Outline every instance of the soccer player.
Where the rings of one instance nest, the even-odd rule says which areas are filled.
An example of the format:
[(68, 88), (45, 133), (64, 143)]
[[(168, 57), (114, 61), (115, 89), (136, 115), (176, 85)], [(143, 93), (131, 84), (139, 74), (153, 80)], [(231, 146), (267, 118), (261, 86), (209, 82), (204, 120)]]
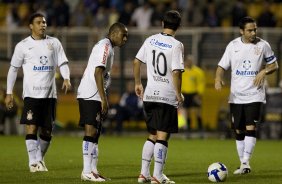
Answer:
[(266, 98), (264, 82), (266, 76), (272, 73), (278, 69), (278, 64), (275, 56), (268, 42), (258, 37), (257, 36), (257, 26), (255, 20), (250, 17), (245, 17), (240, 21), (239, 25), (241, 37), (236, 38), (229, 43), (219, 63), (216, 71), (215, 86), (215, 90), (220, 90), (224, 84), (224, 75), (225, 71), (231, 68), (231, 90), (229, 98), (230, 109), (232, 122), (231, 125), (235, 132), (236, 143), (238, 155), (241, 163), (240, 167), (234, 171), (234, 174), (245, 174), (251, 172), (251, 168), (249, 163), (255, 147), (256, 141), (256, 127), (259, 122), (262, 104), (266, 102)]
[[(25, 140), (29, 159), (29, 164), (30, 172), (44, 171), (48, 171), (46, 167), (43, 159), (49, 147), (52, 136), (52, 131), (55, 118), (56, 101), (57, 95), (55, 80), (56, 68), (59, 67), (61, 75), (64, 79), (62, 87), (66, 92), (71, 88), (70, 77), (70, 73), (68, 65), (68, 60), (65, 54), (62, 46), (60, 42), (57, 38), (51, 37), (45, 34), (47, 26), (45, 16), (39, 13), (35, 13), (30, 16), (29, 23), (29, 27), (31, 31), (31, 35), (21, 41), (16, 45), (7, 77), (7, 94), (5, 100), (6, 105), (9, 110), (13, 107), (13, 89), (17, 76), (18, 69), (22, 66), (24, 75), (23, 82), (23, 93), (24, 105), (21, 118), (20, 123), (26, 125), (26, 136)], [(39, 131), (39, 140), (37, 135)]]
[(79, 125), (85, 128), (85, 133), (82, 144), (83, 164), (83, 170), (81, 174), (81, 179), (85, 181), (101, 182), (106, 181), (106, 178), (99, 174), (97, 169), (98, 153), (98, 142), (102, 126), (101, 123), (106, 116), (108, 111), (108, 102), (105, 91), (109, 85), (110, 79), (110, 71), (113, 63), (114, 55), (114, 47), (116, 46), (120, 47), (126, 43), (128, 35), (128, 29), (121, 23), (114, 23), (109, 29), (107, 37), (101, 40), (93, 47), (92, 52), (89, 58), (88, 64), (81, 80), (78, 90), (77, 98), (79, 103), (80, 118)]
[[(135, 88), (136, 95), (143, 99), (146, 124), (149, 136), (143, 147), (142, 154), (142, 163), (141, 172), (138, 178), (138, 183), (145, 183), (149, 182), (157, 184), (162, 183), (176, 183), (168, 178), (166, 176), (163, 172), (164, 165), (166, 161), (168, 146), (168, 141), (171, 133), (178, 133), (178, 126), (177, 107), (183, 103), (183, 96), (181, 93), (182, 72), (184, 71), (184, 66), (183, 55), (184, 49), (183, 44), (174, 38), (175, 34), (181, 23), (181, 17), (178, 11), (171, 10), (165, 13), (162, 25), (163, 25), (163, 31), (147, 38), (138, 52), (134, 61), (134, 66)], [(145, 93), (141, 82), (140, 69), (142, 63), (147, 65), (147, 85), (145, 91)], [(150, 174), (150, 163), (154, 156), (154, 167), (153, 178)]]
[(202, 118), (201, 114), (202, 96), (204, 92), (205, 88), (205, 75), (203, 70), (199, 67), (194, 64), (194, 59), (192, 55), (187, 55), (185, 61), (185, 72), (183, 72), (182, 79), (182, 92), (184, 96), (184, 100), (183, 107), (187, 122), (187, 130), (191, 130), (191, 121), (193, 116), (195, 116), (197, 121), (197, 127), (200, 132), (202, 129)]

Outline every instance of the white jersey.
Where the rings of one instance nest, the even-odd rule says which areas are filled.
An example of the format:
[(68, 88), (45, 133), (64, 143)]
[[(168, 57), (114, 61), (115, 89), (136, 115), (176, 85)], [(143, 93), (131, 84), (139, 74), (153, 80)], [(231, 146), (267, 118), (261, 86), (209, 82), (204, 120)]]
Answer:
[(231, 68), (231, 90), (229, 98), (229, 103), (233, 103), (242, 104), (256, 102), (266, 102), (265, 95), (265, 87), (258, 88), (258, 87), (254, 85), (254, 80), (257, 75), (264, 65), (270, 64), (276, 61), (276, 58), (268, 42), (258, 37), (259, 41), (255, 44), (250, 43), (248, 44), (242, 42), (241, 37), (239, 37), (230, 42), (227, 47), (224, 54), (221, 59), (218, 65), (226, 70)]
[(85, 100), (92, 100), (101, 101), (101, 100), (96, 83), (94, 75), (96, 66), (97, 67), (103, 67), (105, 68), (104, 73), (104, 83), (105, 90), (108, 86), (110, 81), (110, 71), (112, 67), (114, 56), (114, 50), (110, 41), (108, 38), (106, 38), (101, 40), (93, 47), (87, 66), (85, 70), (79, 86), (78, 89), (77, 98), (81, 98)]
[(151, 36), (147, 38), (138, 52), (136, 58), (142, 62), (147, 65), (147, 83), (146, 88), (144, 94), (143, 101), (156, 102), (164, 103), (172, 105), (177, 106), (178, 102), (177, 101), (175, 89), (173, 82), (173, 78), (172, 73), (175, 70), (179, 70), (184, 71), (184, 66), (183, 55), (184, 51), (183, 44), (177, 40), (172, 36), (163, 33), (159, 33)]
[(24, 75), (23, 82), (23, 98), (27, 97), (36, 98), (57, 98), (57, 94), (55, 80), (56, 67), (68, 62), (67, 58), (65, 54), (62, 46), (59, 40), (56, 38), (48, 36), (44, 39), (36, 40), (29, 36), (17, 44), (11, 61), (11, 65), (15, 67), (22, 67)]

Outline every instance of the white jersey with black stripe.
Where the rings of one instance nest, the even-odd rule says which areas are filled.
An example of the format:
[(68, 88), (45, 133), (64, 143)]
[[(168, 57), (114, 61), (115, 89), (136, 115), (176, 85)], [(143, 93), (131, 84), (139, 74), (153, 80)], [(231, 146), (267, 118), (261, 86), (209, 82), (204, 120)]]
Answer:
[(77, 98), (81, 98), (85, 100), (92, 100), (101, 101), (100, 95), (99, 95), (94, 75), (96, 66), (97, 67), (103, 67), (105, 68), (104, 73), (104, 83), (105, 90), (108, 86), (110, 81), (110, 71), (112, 67), (114, 56), (114, 50), (110, 41), (107, 37), (104, 39), (100, 40), (93, 48), (90, 56), (88, 62), (87, 66), (85, 70), (79, 86), (77, 94)]
[(254, 85), (254, 80), (256, 76), (259, 72), (265, 65), (270, 64), (276, 61), (276, 58), (268, 42), (258, 37), (256, 43), (243, 43), (240, 37), (230, 42), (226, 48), (225, 52), (222, 57), (218, 65), (227, 71), (231, 67), (231, 90), (229, 98), (229, 103), (235, 103), (242, 104), (256, 102), (266, 102), (265, 95), (265, 87), (258, 87)]
[(147, 68), (147, 83), (146, 88), (144, 94), (143, 101), (156, 102), (164, 103), (172, 105), (177, 106), (178, 102), (177, 103), (175, 88), (173, 82), (172, 71), (177, 70), (184, 71), (184, 65), (183, 56), (184, 48), (182, 43), (174, 38), (173, 36), (162, 33), (158, 33), (147, 38), (138, 52), (136, 58), (145, 64)]
[(44, 39), (36, 40), (29, 36), (17, 44), (11, 61), (11, 65), (18, 68), (22, 66), (24, 75), (23, 82), (23, 97), (40, 98), (56, 98), (57, 94), (55, 80), (55, 74), (57, 66), (60, 66), (68, 61), (60, 41), (56, 38), (48, 36)]

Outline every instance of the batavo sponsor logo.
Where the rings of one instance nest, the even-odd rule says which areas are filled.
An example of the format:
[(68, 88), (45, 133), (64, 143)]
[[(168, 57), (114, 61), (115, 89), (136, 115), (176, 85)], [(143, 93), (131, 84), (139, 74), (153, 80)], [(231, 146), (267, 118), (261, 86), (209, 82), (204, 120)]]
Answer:
[(256, 76), (258, 73), (258, 71), (242, 71), (236, 70), (236, 75), (247, 76)]
[(53, 71), (54, 70), (54, 66), (34, 66), (33, 69), (33, 71), (40, 71), (44, 72)]
[(105, 48), (103, 55), (102, 65), (103, 64), (107, 63), (106, 62), (109, 50), (109, 45), (110, 44), (106, 43)]
[(240, 71), (241, 70), (236, 70), (236, 75), (247, 76), (256, 76), (258, 73), (258, 71), (254, 71), (250, 70), (252, 67), (252, 62), (249, 60), (244, 60), (243, 62), (243, 66), (244, 70)]

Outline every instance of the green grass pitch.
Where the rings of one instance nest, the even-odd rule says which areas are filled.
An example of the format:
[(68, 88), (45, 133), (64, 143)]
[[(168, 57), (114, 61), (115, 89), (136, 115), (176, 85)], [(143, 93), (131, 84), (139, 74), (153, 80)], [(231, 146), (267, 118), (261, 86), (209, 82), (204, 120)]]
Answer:
[[(209, 164), (219, 161), (225, 164), (229, 170), (229, 174), (225, 183), (236, 184), (282, 184), (282, 142), (278, 141), (258, 140), (256, 146), (254, 155), (251, 161), (252, 170), (251, 174), (236, 176), (232, 174), (234, 170), (239, 165), (234, 140), (201, 139), (190, 139), (186, 140), (172, 136), (169, 144), (168, 159), (165, 168), (165, 173), (178, 184), (205, 184), (212, 183), (207, 180), (206, 171)], [(7, 184), (69, 184), (92, 183), (90, 182), (81, 182), (80, 177), (82, 169), (82, 158), (81, 151), (82, 137), (58, 136), (54, 135), (52, 144), (46, 156), (45, 160), (49, 171), (42, 173), (30, 173), (27, 164), (27, 156), (24, 139), (24, 136), (0, 136), (0, 184)], [(141, 157), (141, 152), (145, 138), (145, 136), (123, 136), (119, 137), (113, 136), (102, 136), (100, 140), (99, 149), (99, 162), (98, 167), (101, 173), (113, 180), (105, 182), (111, 184), (132, 184), (137, 183), (137, 177), (140, 171)]]

